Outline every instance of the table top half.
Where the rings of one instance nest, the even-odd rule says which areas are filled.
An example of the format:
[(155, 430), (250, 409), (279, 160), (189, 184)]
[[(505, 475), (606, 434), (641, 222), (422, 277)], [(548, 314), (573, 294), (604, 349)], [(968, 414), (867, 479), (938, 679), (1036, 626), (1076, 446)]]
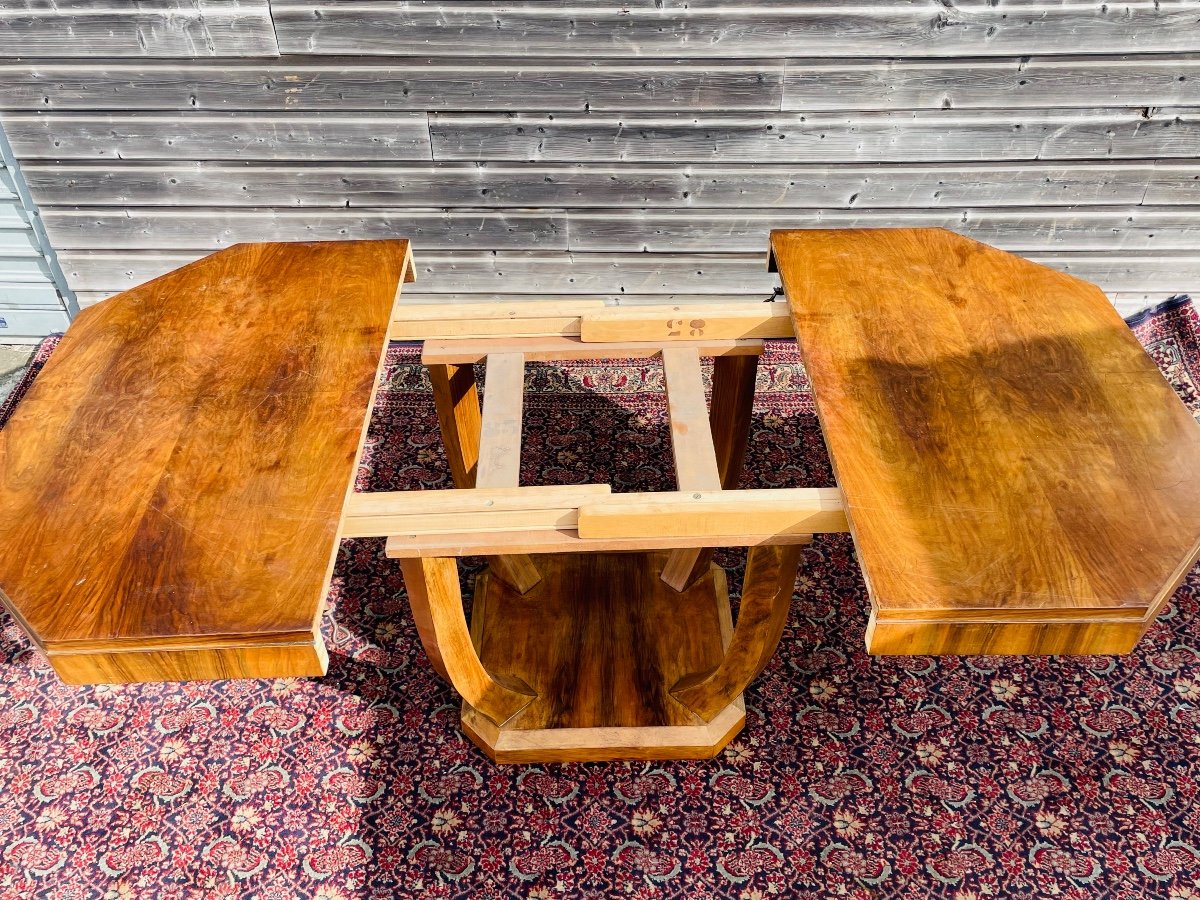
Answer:
[(1157, 610), (1200, 554), (1200, 427), (1101, 291), (1087, 283), (940, 229), (777, 231), (771, 237), (772, 259), (782, 278), (819, 416), (872, 600), (879, 615), (958, 618), (1010, 615), (1045, 618), (1091, 610), (1099, 616)]
[(81, 312), (0, 435), (0, 585), (8, 605), (44, 646), (126, 646), (143, 642), (198, 643), (240, 634), (273, 639), (313, 631), (330, 577), (339, 524), (401, 281), (412, 274), (407, 240), (236, 245)]

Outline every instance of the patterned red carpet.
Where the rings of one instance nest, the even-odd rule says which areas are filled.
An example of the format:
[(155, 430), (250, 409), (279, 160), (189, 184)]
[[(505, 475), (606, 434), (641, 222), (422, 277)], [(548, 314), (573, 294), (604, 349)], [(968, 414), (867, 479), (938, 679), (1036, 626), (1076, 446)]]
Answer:
[[(721, 758), (704, 763), (494, 767), (457, 731), (457, 697), (433, 675), (416, 639), (397, 566), (383, 558), (378, 541), (344, 545), (326, 634), (333, 662), (323, 680), (80, 688), (63, 687), (7, 615), (0, 622), (0, 897), (97, 898), (688, 897), (938, 897), (1200, 898), (1200, 639), (1197, 635), (1200, 569), (1195, 572), (1131, 658), (868, 658), (862, 650), (867, 601), (848, 539), (832, 537), (810, 546), (782, 649), (748, 694), (748, 727)], [(526, 418), (526, 477), (545, 483), (607, 480), (624, 489), (660, 488), (669, 455), (659, 370), (649, 365), (532, 366)], [(793, 352), (779, 344), (762, 370), (747, 483), (763, 487), (832, 483), (827, 461)], [(394, 349), (378, 406), (364, 488), (441, 487), (448, 481), (430, 399), (412, 350)], [(1135, 322), (1136, 332), (1192, 408), (1200, 411), (1200, 323), (1191, 304), (1179, 301)]]

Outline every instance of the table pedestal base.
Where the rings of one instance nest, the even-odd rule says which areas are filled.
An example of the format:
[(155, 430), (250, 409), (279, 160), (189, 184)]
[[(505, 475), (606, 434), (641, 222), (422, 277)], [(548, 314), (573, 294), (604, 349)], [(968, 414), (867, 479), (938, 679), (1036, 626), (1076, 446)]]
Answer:
[(543, 578), (524, 595), (485, 571), (476, 581), (470, 635), (483, 666), (493, 674), (518, 678), (537, 692), (536, 699), (499, 726), (464, 702), (461, 722), (467, 734), (498, 763), (519, 763), (641, 759), (709, 758), (717, 754), (744, 727), (745, 715), (740, 693), (707, 723), (670, 693), (685, 676), (709, 672), (721, 665), (733, 631), (725, 573), (714, 565), (683, 592), (677, 592), (660, 579), (668, 552), (556, 554), (532, 557)]

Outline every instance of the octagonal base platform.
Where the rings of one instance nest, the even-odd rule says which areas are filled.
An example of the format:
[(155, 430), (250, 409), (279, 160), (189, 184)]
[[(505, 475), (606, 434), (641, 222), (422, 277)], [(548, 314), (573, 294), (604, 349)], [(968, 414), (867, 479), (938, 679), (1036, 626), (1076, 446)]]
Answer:
[(539, 584), (523, 595), (487, 571), (477, 578), (471, 624), (472, 641), (487, 671), (521, 679), (538, 693), (535, 700), (499, 727), (465, 702), (461, 718), (465, 732), (497, 763), (534, 763), (634, 759), (710, 758), (720, 752), (745, 724), (744, 706), (740, 695), (707, 723), (671, 695), (670, 689), (686, 675), (710, 671), (720, 665), (733, 632), (725, 573), (716, 565), (681, 594), (659, 578), (669, 553), (546, 554), (532, 558), (542, 576)]

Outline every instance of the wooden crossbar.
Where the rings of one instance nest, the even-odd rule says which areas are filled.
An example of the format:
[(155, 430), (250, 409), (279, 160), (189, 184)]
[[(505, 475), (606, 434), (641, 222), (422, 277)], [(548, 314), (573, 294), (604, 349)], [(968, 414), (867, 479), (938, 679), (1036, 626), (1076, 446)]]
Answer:
[[(698, 352), (693, 347), (667, 346), (662, 351), (677, 487), (684, 491), (720, 491), (723, 485), (705, 398)], [(710, 562), (708, 553), (696, 547), (673, 549), (661, 573), (662, 580), (680, 592), (709, 569)]]
[(600, 300), (556, 300), (552, 301), (527, 301), (515, 304), (415, 304), (396, 307), (389, 333), (391, 340), (448, 340), (569, 336), (578, 338), (585, 343), (619, 343), (642, 341), (661, 343), (742, 339), (791, 338), (794, 332), (785, 302), (750, 303), (745, 302), (686, 305), (644, 305), (608, 307)]
[[(637, 341), (602, 343), (586, 343), (577, 337), (559, 335), (528, 338), (477, 338), (457, 340), (425, 340), (422, 361), (425, 365), (456, 365), (480, 363), (490, 354), (502, 352), (522, 352), (527, 362), (539, 362), (602, 358), (651, 358), (659, 356), (663, 348), (663, 341)], [(763, 349), (762, 340), (713, 340), (683, 342), (696, 349), (700, 356), (714, 357), (744, 355), (761, 355)]]
[[(577, 530), (582, 539), (675, 539), (701, 542), (696, 546), (714, 546), (704, 540), (709, 537), (730, 538), (728, 545), (739, 546), (760, 542), (741, 538), (848, 531), (839, 490), (832, 488), (761, 489), (730, 492), (662, 492), (613, 494), (608, 485), (399, 492), (351, 495), (345, 518), (344, 537), (440, 535), (461, 536), (482, 533)], [(666, 543), (648, 545), (666, 549)]]
[(605, 501), (587, 503), (579, 509), (578, 532), (583, 538), (623, 538), (681, 536), (697, 537), (708, 534), (752, 533), (763, 534), (845, 532), (849, 529), (839, 490), (834, 487), (702, 492), (670, 492), (613, 495)]
[(464, 339), (474, 338), (580, 335), (582, 317), (606, 308), (602, 300), (580, 301), (526, 302), (514, 304), (411, 304), (396, 306), (389, 332), (390, 340)]
[(483, 404), (479, 457), (476, 488), (514, 488), (519, 484), (525, 358), (522, 353), (502, 352), (487, 355), (486, 382)]
[(347, 517), (351, 519), (363, 516), (417, 516), (425, 514), (478, 513), (532, 509), (549, 509), (577, 507), (593, 500), (611, 495), (611, 487), (607, 484), (583, 484), (579, 485), (457, 489), (356, 493), (351, 496), (347, 509)]
[(692, 347), (669, 347), (662, 350), (672, 445), (679, 490), (690, 491), (719, 491), (722, 486), (704, 392), (698, 351)]
[[(519, 485), (522, 427), (524, 376), (524, 355), (518, 352), (501, 352), (488, 355), (476, 488), (515, 488)], [(541, 576), (531, 559), (523, 554), (493, 556), (490, 561), (492, 569), (498, 577), (522, 593), (526, 593), (540, 581)], [(569, 524), (578, 517), (571, 511), (548, 510), (543, 512), (543, 520), (559, 527)], [(426, 523), (435, 527), (437, 523)]]
[(623, 340), (654, 341), (666, 343), (691, 340), (792, 338), (794, 333), (786, 302), (730, 303), (688, 307), (680, 306), (610, 307), (585, 313), (581, 318), (580, 335), (584, 342), (605, 342)]
[(508, 519), (518, 527), (533, 527), (539, 520), (546, 528), (559, 527), (543, 523), (558, 521), (566, 513), (576, 518), (579, 505), (610, 495), (612, 489), (606, 484), (564, 486), (539, 486), (479, 489), (362, 493), (352, 494), (347, 504), (343, 527), (343, 537), (377, 537), (462, 532), (464, 522), (475, 522), (477, 517), (484, 517), (487, 529), (500, 530), (496, 515), (515, 513), (520, 517)]
[(393, 534), (387, 538), (386, 553), (389, 558), (441, 557), (482, 555), (629, 552), (660, 550), (686, 551), (697, 547), (706, 548), (802, 544), (810, 543), (813, 536), (806, 534), (731, 534), (717, 535), (659, 536), (648, 538), (616, 538), (594, 539), (581, 538), (576, 528), (564, 527), (557, 529), (535, 530), (520, 529), (423, 535)]

